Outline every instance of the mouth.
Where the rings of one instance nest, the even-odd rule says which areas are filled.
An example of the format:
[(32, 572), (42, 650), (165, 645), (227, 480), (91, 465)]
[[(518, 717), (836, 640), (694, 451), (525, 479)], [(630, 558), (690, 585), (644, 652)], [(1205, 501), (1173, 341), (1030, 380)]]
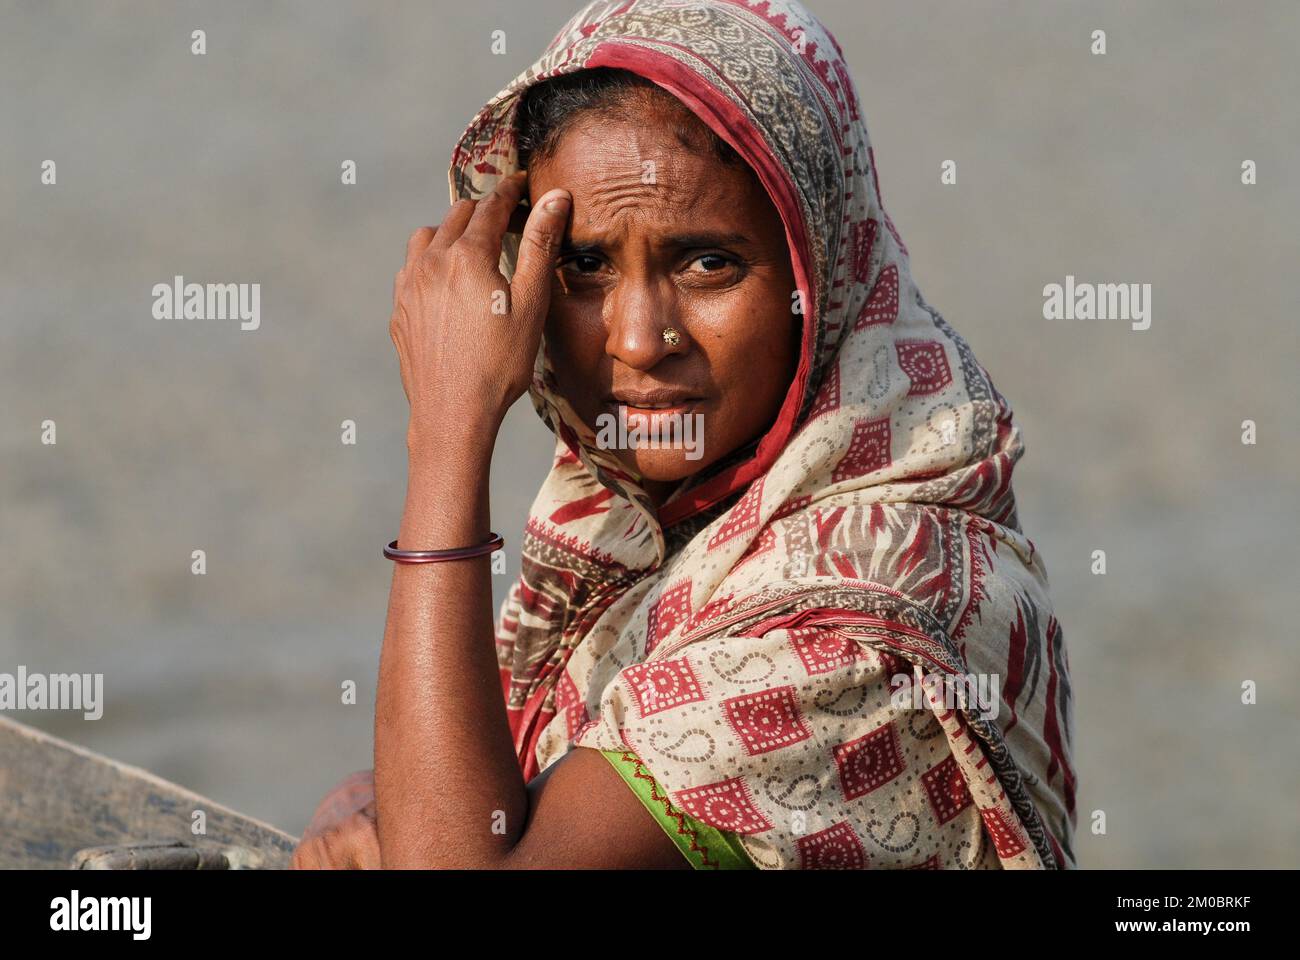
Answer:
[(622, 408), (628, 416), (657, 417), (689, 413), (704, 402), (704, 398), (679, 391), (656, 391), (644, 393), (617, 392), (606, 398), (604, 406), (616, 413)]
[[(682, 449), (689, 460), (700, 459), (705, 416), (701, 410), (709, 405), (707, 399), (680, 388), (660, 388), (650, 391), (617, 390), (604, 398), (603, 406), (617, 425), (617, 441), (621, 449), (637, 450)], [(615, 442), (611, 436), (606, 442)]]

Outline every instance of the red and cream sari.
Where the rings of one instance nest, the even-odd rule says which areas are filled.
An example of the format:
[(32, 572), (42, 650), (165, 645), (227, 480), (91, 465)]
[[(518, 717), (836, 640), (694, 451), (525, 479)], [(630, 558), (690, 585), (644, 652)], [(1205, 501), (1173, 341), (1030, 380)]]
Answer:
[[(1024, 448), (1010, 408), (966, 343), (923, 298), (910, 273), (908, 252), (882, 205), (873, 152), (852, 79), (836, 41), (800, 4), (786, 0), (596, 0), (567, 23), (538, 61), (483, 107), (453, 151), (451, 197), (482, 197), (518, 166), (513, 118), (521, 92), (546, 78), (597, 66), (621, 67), (647, 77), (682, 101), (752, 165), (783, 219), (805, 313), (801, 360), (784, 405), (765, 437), (685, 484), (657, 512), (640, 487), (556, 392), (543, 345), (531, 394), (538, 411), (558, 437), (554, 465), (530, 511), (519, 579), (501, 610), (497, 642), (508, 711), (525, 775), (531, 777), (579, 745), (628, 762), (692, 851), (721, 833), (760, 868), (1074, 868), (1075, 791), (1072, 702), (1063, 632), (1053, 615), (1042, 560), (1018, 523), (1010, 476)], [(957, 694), (963, 677), (996, 694), (984, 702)], [(519, 238), (511, 235), (502, 263), (509, 277)]]

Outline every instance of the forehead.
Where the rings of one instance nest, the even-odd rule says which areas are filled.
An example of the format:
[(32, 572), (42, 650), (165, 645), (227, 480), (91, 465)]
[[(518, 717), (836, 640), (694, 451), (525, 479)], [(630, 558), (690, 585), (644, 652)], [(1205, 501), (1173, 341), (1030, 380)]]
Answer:
[(575, 241), (594, 234), (635, 229), (680, 229), (683, 224), (728, 226), (740, 232), (768, 198), (749, 168), (721, 161), (701, 132), (687, 125), (701, 121), (675, 110), (649, 110), (639, 122), (590, 113), (578, 119), (562, 136), (553, 155), (530, 170), (529, 189), (533, 200), (554, 187), (565, 187), (574, 197), (574, 213), (570, 228)]

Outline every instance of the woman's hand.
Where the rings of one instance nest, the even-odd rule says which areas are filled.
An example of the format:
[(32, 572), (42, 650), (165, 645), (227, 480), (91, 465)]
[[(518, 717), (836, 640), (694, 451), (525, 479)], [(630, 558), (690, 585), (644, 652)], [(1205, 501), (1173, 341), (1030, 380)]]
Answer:
[(292, 869), (380, 869), (380, 860), (376, 821), (373, 770), (366, 770), (352, 774), (329, 792), (319, 804), (294, 853), (292, 861)]
[(502, 180), (493, 193), (479, 201), (461, 200), (452, 206), (441, 226), (416, 230), (408, 241), (406, 263), (396, 276), (390, 332), (397, 350), (403, 384), (411, 410), (408, 443), (445, 437), (449, 423), (480, 429), (498, 426), (509, 407), (528, 389), (548, 307), (554, 262), (565, 229), (571, 200), (566, 190), (556, 189), (544, 195), (526, 219), (514, 281), (508, 284), (498, 268), (504, 234), (525, 190), (526, 174), (521, 172)]
[(295, 850), (291, 863), (292, 869), (381, 869), (381, 861), (376, 818), (376, 806), (373, 800), (366, 806), (310, 839), (303, 839)]

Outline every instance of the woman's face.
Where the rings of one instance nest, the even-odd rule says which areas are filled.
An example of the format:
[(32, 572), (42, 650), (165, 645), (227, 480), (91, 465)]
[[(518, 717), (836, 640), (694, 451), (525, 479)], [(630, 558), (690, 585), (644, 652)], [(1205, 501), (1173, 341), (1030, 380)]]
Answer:
[[(533, 201), (552, 188), (563, 187), (573, 195), (572, 213), (558, 263), (544, 336), (560, 391), (605, 446), (643, 478), (646, 491), (658, 504), (683, 480), (766, 431), (782, 405), (797, 363), (802, 317), (793, 310), (795, 284), (782, 221), (750, 168), (721, 161), (704, 139), (702, 123), (689, 112), (647, 99), (636, 123), (587, 113), (562, 135), (554, 154), (529, 169), (529, 192)], [(644, 442), (639, 449), (620, 446), (639, 432)], [(676, 343), (664, 339), (665, 327), (677, 332)], [(627, 427), (619, 430), (620, 407)], [(644, 445), (657, 436), (659, 448)], [(695, 143), (684, 146), (679, 133)]]

